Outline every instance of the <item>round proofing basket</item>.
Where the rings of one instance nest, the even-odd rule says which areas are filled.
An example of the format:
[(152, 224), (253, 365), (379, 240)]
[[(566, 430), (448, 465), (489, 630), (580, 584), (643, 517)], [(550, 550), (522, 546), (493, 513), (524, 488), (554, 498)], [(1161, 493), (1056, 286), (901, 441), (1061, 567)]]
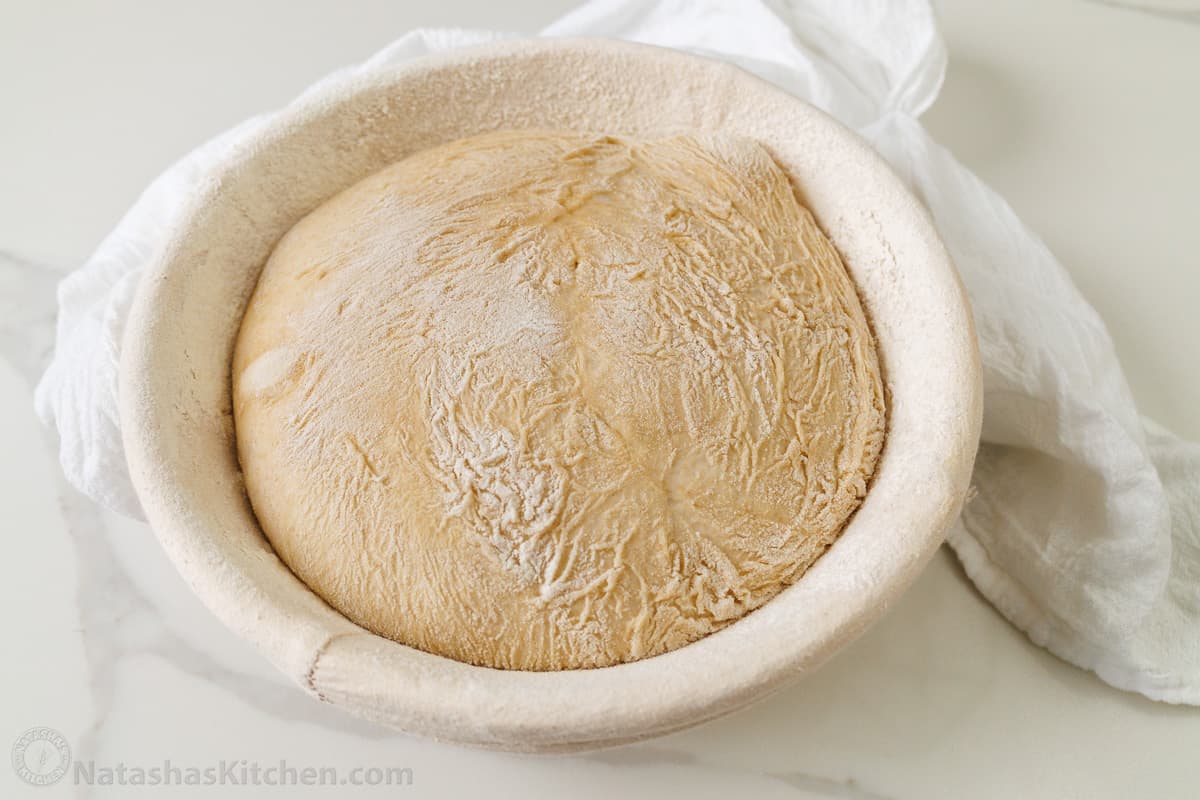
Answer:
[[(925, 210), (874, 152), (830, 117), (734, 67), (664, 49), (601, 40), (532, 40), (473, 47), (326, 83), (286, 109), (230, 155), (196, 192), (174, 237), (144, 273), (127, 326), (121, 362), (121, 419), (130, 471), (143, 508), (167, 554), (196, 593), (216, 615), (313, 696), (389, 726), (431, 738), (512, 750), (571, 750), (624, 742), (668, 732), (729, 712), (816, 667), (877, 619), (916, 578), (961, 508), (976, 448), (981, 416), (980, 370), (970, 314), (959, 280)], [(760, 609), (713, 635), (664, 655), (608, 668), (535, 673), (480, 668), (422, 652), (368, 633), (328, 606), (289, 571), (265, 540), (246, 497), (235, 451), (231, 405), (231, 354), (241, 317), (262, 265), (283, 233), (322, 201), (380, 168), (422, 148), (493, 129), (538, 127), (642, 137), (715, 130), (755, 137), (775, 156), (846, 262), (874, 328), (888, 392), (889, 435), (867, 498), (837, 542), (802, 578)]]

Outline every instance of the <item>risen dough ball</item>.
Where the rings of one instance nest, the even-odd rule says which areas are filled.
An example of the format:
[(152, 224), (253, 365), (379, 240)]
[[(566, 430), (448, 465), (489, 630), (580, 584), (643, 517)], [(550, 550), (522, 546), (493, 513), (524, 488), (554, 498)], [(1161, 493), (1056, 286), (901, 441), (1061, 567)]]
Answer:
[(302, 220), (281, 240), (266, 266), (241, 326), (233, 372), (237, 443), (252, 507), (278, 554), (304, 582), (350, 619), (399, 642), (473, 664), (534, 670), (598, 667), (659, 654), (703, 637), (763, 604), (802, 575), (838, 535), (865, 493), (884, 437), (883, 391), (872, 339), (849, 276), (780, 169), (753, 141), (724, 137), (637, 141), (560, 132), (517, 131), (486, 134), (419, 152), (347, 189)]

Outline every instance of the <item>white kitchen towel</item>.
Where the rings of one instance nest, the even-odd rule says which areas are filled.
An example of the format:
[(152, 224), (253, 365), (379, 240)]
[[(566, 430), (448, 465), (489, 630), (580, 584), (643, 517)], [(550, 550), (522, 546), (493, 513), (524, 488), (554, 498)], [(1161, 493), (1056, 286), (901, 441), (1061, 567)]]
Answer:
[[(949, 539), (979, 591), (1034, 641), (1118, 687), (1170, 702), (1200, 704), (1200, 449), (1140, 420), (1103, 323), (1075, 289), (1063, 268), (1000, 198), (928, 136), (916, 118), (936, 99), (947, 60), (930, 8), (924, 0), (657, 0), (594, 0), (546, 28), (544, 36), (604, 36), (668, 46), (734, 62), (831, 113), (873, 143), (926, 204), (960, 270), (972, 300), (984, 363), (985, 419), (975, 478), (977, 492)], [(131, 516), (141, 516), (123, 457), (115, 392), (122, 328), (140, 272), (168, 238), (191, 187), (267, 116), (256, 118), (192, 152), (156, 180), (85, 265), (60, 284), (56, 355), (36, 391), (37, 412), (60, 433), (62, 466), (72, 483), (100, 503)], [(505, 34), (455, 30), (420, 30), (407, 35), (352, 71), (365, 72), (431, 52), (497, 38)]]

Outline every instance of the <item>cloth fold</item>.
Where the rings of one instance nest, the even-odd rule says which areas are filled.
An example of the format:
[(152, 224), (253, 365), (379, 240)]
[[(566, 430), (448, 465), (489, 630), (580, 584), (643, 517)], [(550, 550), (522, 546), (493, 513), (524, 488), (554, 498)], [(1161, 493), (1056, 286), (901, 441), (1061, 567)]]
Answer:
[[(975, 479), (977, 493), (948, 539), (981, 593), (1035, 642), (1116, 686), (1165, 701), (1200, 704), (1200, 448), (1140, 419), (1104, 325), (1048, 250), (999, 197), (930, 137), (917, 120), (939, 92), (948, 59), (931, 10), (925, 0), (656, 0), (593, 0), (545, 28), (543, 36), (603, 36), (667, 46), (734, 63), (825, 110), (871, 142), (929, 208), (971, 296), (984, 364), (985, 420)], [(117, 372), (122, 329), (141, 270), (169, 237), (190, 189), (238, 142), (270, 116), (249, 120), (189, 154), (154, 181), (87, 263), (60, 284), (56, 354), (35, 392), (39, 416), (60, 433), (60, 457), (68, 480), (97, 502), (129, 516), (141, 516), (122, 453), (117, 406)], [(342, 71), (368, 72), (429, 53), (507, 36), (489, 31), (417, 30), (401, 38), (362, 64)]]

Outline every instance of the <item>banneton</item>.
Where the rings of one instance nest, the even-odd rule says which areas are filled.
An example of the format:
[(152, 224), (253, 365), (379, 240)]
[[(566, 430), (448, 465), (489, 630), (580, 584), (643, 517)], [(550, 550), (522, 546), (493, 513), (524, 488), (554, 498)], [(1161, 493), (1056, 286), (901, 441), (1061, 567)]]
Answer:
[[(981, 410), (980, 370), (971, 318), (957, 275), (923, 207), (868, 146), (825, 114), (730, 65), (653, 47), (599, 40), (550, 39), (499, 43), (368, 70), (325, 82), (271, 119), (199, 186), (174, 238), (145, 270), (125, 329), (120, 390), (122, 432), (132, 480), (144, 511), (169, 558), (214, 613), (312, 696), (388, 726), (439, 739), (510, 750), (557, 751), (600, 746), (661, 734), (734, 710), (816, 667), (878, 618), (918, 576), (962, 506), (978, 440)], [(680, 135), (741, 137), (758, 143), (787, 178), (845, 265), (873, 334), (886, 401), (886, 439), (865, 496), (839, 537), (800, 579), (730, 625), (658, 655), (600, 668), (533, 671), (476, 666), (402, 644), (367, 630), (328, 604), (289, 569), (264, 535), (248, 499), (237, 457), (232, 388), (234, 346), (247, 304), (265, 262), (286, 233), (329, 198), (414, 153), (485, 132), (527, 129), (590, 131), (645, 143)]]

